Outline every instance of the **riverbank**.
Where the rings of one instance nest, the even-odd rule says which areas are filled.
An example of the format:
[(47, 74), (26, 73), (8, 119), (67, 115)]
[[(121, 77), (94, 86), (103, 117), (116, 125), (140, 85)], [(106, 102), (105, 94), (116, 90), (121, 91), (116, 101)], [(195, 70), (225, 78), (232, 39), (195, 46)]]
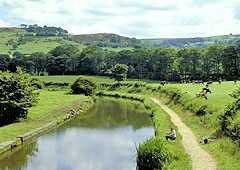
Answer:
[[(171, 127), (175, 127), (175, 129), (177, 129), (171, 121), (169, 116), (162, 110), (158, 106), (157, 104), (153, 103), (149, 96), (145, 96), (136, 94), (130, 94), (119, 92), (112, 92), (102, 91), (97, 94), (99, 96), (107, 96), (111, 97), (129, 99), (138, 101), (142, 102), (145, 107), (149, 112), (150, 116), (152, 117), (152, 121), (154, 126), (155, 133), (155, 137), (164, 138), (166, 134), (169, 130)], [(177, 132), (177, 139), (175, 142), (171, 142), (167, 143), (170, 145), (172, 152), (173, 150), (177, 157), (178, 158), (166, 165), (165, 169), (170, 170), (180, 170), (178, 169), (191, 170), (192, 168), (191, 161), (190, 157), (186, 153), (181, 142), (183, 140), (182, 139), (181, 135)]]
[(36, 136), (43, 132), (56, 127), (60, 125), (71, 118), (77, 115), (82, 113), (92, 106), (93, 102), (91, 97), (87, 97), (82, 95), (74, 95), (68, 94), (68, 91), (55, 91), (41, 90), (38, 103), (30, 109), (27, 119), (6, 126), (0, 127), (0, 154), (10, 150), (19, 145), (21, 145), (22, 141), (27, 140)]
[[(205, 100), (204, 98), (197, 98), (195, 93), (201, 86), (188, 84), (186, 90), (185, 88), (171, 87), (174, 86), (170, 84), (168, 85), (162, 86), (158, 84), (150, 84), (142, 82), (123, 82), (119, 83), (105, 84), (101, 90), (113, 93), (117, 92), (120, 97), (122, 93), (127, 93), (131, 95), (141, 95), (145, 97), (156, 97), (178, 114), (178, 115), (182, 120), (193, 132), (202, 148), (212, 155), (217, 164), (217, 169), (224, 170), (228, 169), (231, 170), (238, 170), (240, 166), (239, 163), (240, 154), (240, 150), (238, 146), (229, 138), (222, 136), (220, 132), (219, 116), (223, 114), (224, 107), (233, 100), (228, 100), (227, 96), (234, 90), (229, 84), (233, 82), (228, 82), (221, 84), (223, 85), (214, 84), (211, 86), (214, 91), (213, 94), (209, 95), (209, 100)], [(202, 144), (204, 138), (212, 138), (216, 138), (206, 145)], [(190, 88), (193, 91), (189, 91)]]

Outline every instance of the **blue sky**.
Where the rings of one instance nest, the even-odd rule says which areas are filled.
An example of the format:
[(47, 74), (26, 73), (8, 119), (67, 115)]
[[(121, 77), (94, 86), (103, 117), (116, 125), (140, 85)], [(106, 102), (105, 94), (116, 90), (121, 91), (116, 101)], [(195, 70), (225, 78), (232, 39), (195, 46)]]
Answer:
[(59, 26), (67, 29), (70, 33), (79, 34), (104, 32), (111, 33), (115, 33), (127, 36), (140, 38), (175, 37), (188, 37), (207, 36), (227, 34), (240, 34), (240, 0), (0, 0), (0, 26), (17, 26), (22, 23), (29, 24), (34, 24), (54, 26)]

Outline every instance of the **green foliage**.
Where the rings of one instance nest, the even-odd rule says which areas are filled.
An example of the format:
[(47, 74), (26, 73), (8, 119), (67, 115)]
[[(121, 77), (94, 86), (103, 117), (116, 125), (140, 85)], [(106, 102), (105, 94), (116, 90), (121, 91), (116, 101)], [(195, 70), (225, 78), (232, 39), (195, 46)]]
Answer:
[(5, 54), (0, 54), (0, 71), (5, 71), (9, 69), (10, 60), (10, 56)]
[(70, 56), (75, 54), (80, 51), (79, 50), (76, 46), (70, 44), (66, 44), (68, 45), (64, 45), (58, 46), (52, 50), (50, 51), (50, 55), (51, 54), (56, 57), (65, 55)]
[(28, 32), (32, 33), (38, 36), (62, 36), (67, 34), (68, 32), (65, 30), (59, 27), (50, 27), (46, 26), (42, 27), (37, 25), (37, 24), (32, 25), (28, 25), (22, 24), (23, 29), (24, 29)]
[(44, 87), (45, 86), (43, 81), (39, 79), (35, 78), (32, 78), (31, 81), (31, 86), (35, 87), (35, 89), (43, 89)]
[(171, 151), (170, 150), (170, 146), (168, 142), (166, 142), (166, 140), (159, 138), (151, 138), (146, 141), (138, 146), (137, 151), (137, 165), (139, 169), (143, 170), (147, 170), (162, 169), (166, 164), (171, 162), (172, 160), (177, 158), (177, 156)]
[(239, 118), (240, 108), (240, 96), (238, 96), (237, 100), (227, 107), (226, 111), (225, 112), (220, 118), (220, 122), (222, 133), (223, 131), (225, 135), (230, 137), (234, 140), (237, 140), (239, 143), (240, 146), (240, 122)]
[(32, 106), (34, 102), (36, 102), (37, 93), (34, 93), (34, 89), (31, 85), (31, 80), (23, 73), (21, 69), (18, 68), (16, 73), (2, 72), (0, 72), (0, 125), (4, 125), (12, 122), (15, 121), (20, 118), (25, 118), (27, 117), (28, 109)]
[(69, 36), (69, 39), (76, 42), (81, 43), (88, 46), (93, 45), (95, 45), (99, 47), (108, 47), (116, 49), (117, 48), (129, 47), (133, 47), (137, 45), (140, 45), (140, 40), (138, 40), (135, 38), (131, 38), (125, 37), (115, 34), (100, 33), (98, 34), (73, 35)]
[(116, 79), (118, 81), (122, 81), (126, 79), (127, 78), (128, 66), (124, 64), (117, 64), (112, 68), (111, 73), (112, 71), (112, 77)]
[(87, 96), (92, 95), (95, 93), (96, 87), (95, 83), (94, 83), (91, 81), (87, 79), (81, 77), (79, 78), (71, 85), (72, 93), (75, 94), (83, 94)]
[(236, 99), (239, 98), (240, 94), (240, 87), (239, 87), (233, 91), (230, 95), (232, 97)]

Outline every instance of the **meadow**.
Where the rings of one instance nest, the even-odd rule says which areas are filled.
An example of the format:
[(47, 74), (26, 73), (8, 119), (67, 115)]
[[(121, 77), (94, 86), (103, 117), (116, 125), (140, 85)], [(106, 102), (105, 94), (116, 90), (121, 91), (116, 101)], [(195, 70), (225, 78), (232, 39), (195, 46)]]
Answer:
[(81, 95), (74, 95), (68, 94), (68, 91), (54, 91), (42, 90), (38, 92), (40, 92), (39, 99), (38, 103), (33, 106), (29, 111), (27, 119), (19, 122), (4, 126), (0, 128), (0, 143), (8, 141), (13, 139), (17, 137), (15, 136), (21, 135), (34, 129), (43, 126), (48, 123), (52, 121), (57, 119), (57, 118), (66, 114), (72, 109), (82, 108), (82, 110), (85, 110), (91, 103), (91, 99), (92, 98)]
[[(223, 112), (226, 106), (227, 105), (235, 100), (229, 95), (235, 90), (233, 89), (235, 89), (240, 86), (240, 82), (237, 83), (239, 84), (236, 84), (232, 81), (225, 81), (220, 84), (217, 82), (212, 83), (214, 84), (209, 85), (209, 87), (212, 93), (208, 95), (208, 103), (221, 112)], [(197, 96), (195, 95), (200, 92), (204, 86), (205, 85), (199, 84), (170, 84), (167, 86), (178, 88), (192, 96), (193, 98)]]
[[(214, 84), (209, 85), (209, 87), (212, 93), (208, 95), (208, 99), (207, 102), (213, 107), (220, 112), (223, 112), (226, 106), (235, 100), (229, 95), (238, 87), (240, 87), (240, 83), (239, 81), (236, 85), (233, 81), (225, 81), (220, 84), (217, 82), (212, 83)], [(196, 94), (200, 92), (205, 85), (199, 84), (188, 83), (186, 84), (174, 83), (170, 83), (165, 85), (167, 87), (171, 87), (179, 89), (184, 93), (191, 95), (193, 100), (194, 99), (196, 98)], [(43, 81), (47, 82), (66, 83), (72, 83), (81, 75), (66, 75), (64, 76), (33, 76), (34, 78), (38, 78)], [(98, 83), (113, 83), (114, 81), (115, 80), (108, 77), (100, 76), (87, 76), (85, 75), (81, 77), (84, 77), (90, 79), (95, 82)], [(132, 79), (128, 79), (127, 82), (143, 82), (155, 87), (160, 85), (160, 81), (142, 80)]]
[[(65, 40), (64, 38), (57, 36), (58, 37), (48, 36), (40, 36), (24, 35), (26, 32), (23, 30), (16, 28), (4, 28), (0, 29), (0, 40), (1, 38), (0, 44), (0, 48), (1, 54), (12, 54), (16, 51), (20, 52), (20, 53), (29, 55), (36, 52), (41, 52), (46, 53), (50, 51), (56, 47), (61, 45), (64, 44), (70, 44), (74, 45), (80, 49), (81, 51), (84, 47), (84, 45), (69, 40)], [(13, 44), (15, 44), (15, 48), (13, 48)]]
[(83, 77), (91, 80), (96, 83), (109, 83), (114, 82), (114, 80), (108, 77), (102, 76), (95, 76), (79, 75), (65, 75), (61, 76), (33, 76), (33, 78), (37, 78), (45, 82), (63, 83), (72, 83), (79, 77)]

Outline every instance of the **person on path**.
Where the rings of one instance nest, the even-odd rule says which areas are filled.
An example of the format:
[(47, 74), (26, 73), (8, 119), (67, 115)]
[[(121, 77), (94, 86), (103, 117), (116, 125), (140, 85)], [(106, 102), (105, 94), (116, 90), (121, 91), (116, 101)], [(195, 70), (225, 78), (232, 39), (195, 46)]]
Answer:
[(170, 139), (171, 140), (176, 140), (176, 133), (175, 129), (171, 128), (171, 130), (169, 134), (167, 135), (166, 136), (166, 140)]

